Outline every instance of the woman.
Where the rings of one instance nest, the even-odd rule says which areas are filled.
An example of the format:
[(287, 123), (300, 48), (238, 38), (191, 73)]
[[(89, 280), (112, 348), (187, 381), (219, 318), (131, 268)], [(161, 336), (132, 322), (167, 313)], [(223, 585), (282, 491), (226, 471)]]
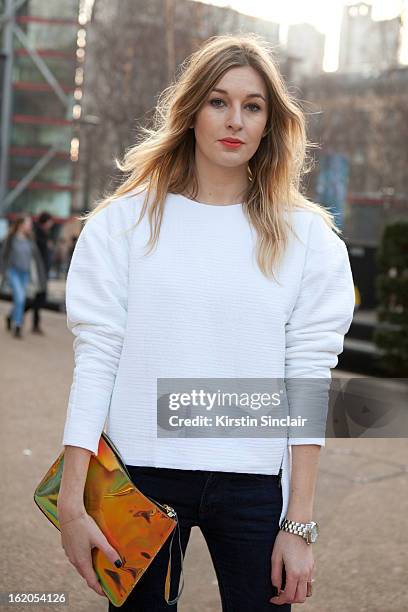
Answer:
[[(103, 594), (92, 567), (90, 549), (97, 545), (113, 564), (119, 556), (84, 509), (83, 490), (90, 456), (97, 453), (99, 438), (107, 416), (107, 432), (119, 449), (135, 483), (143, 492), (174, 507), (180, 520), (182, 549), (185, 553), (192, 526), (199, 526), (206, 540), (216, 571), (224, 612), (245, 612), (278, 609), (287, 611), (310, 596), (314, 569), (313, 550), (304, 537), (313, 518), (313, 501), (319, 452), (325, 441), (323, 436), (250, 438), (243, 433), (229, 439), (157, 436), (155, 408), (159, 379), (198, 378), (329, 378), (352, 320), (354, 301), (353, 282), (346, 247), (336, 233), (331, 213), (302, 196), (298, 188), (306, 150), (304, 114), (288, 92), (266, 42), (254, 35), (214, 36), (189, 58), (174, 84), (164, 91), (158, 103), (155, 128), (144, 130), (145, 138), (128, 150), (119, 166), (128, 178), (90, 213), (78, 241), (67, 279), (67, 324), (75, 336), (76, 363), (63, 439), (66, 455), (58, 506), (64, 551), (91, 588)], [(124, 611), (166, 610), (163, 588), (169, 551), (163, 547), (124, 604)], [(284, 529), (284, 518), (303, 524), (303, 536)], [(176, 595), (181, 566), (178, 559), (171, 589)]]
[(40, 253), (32, 235), (32, 221), (29, 215), (24, 214), (16, 218), (12, 224), (8, 234), (4, 240), (0, 257), (0, 272), (2, 276), (2, 286), (7, 282), (12, 289), (13, 306), (11, 312), (6, 317), (6, 329), (13, 332), (13, 337), (22, 338), (22, 328), (28, 287), (30, 280), (35, 282), (36, 290), (42, 291), (46, 283), (45, 272)]

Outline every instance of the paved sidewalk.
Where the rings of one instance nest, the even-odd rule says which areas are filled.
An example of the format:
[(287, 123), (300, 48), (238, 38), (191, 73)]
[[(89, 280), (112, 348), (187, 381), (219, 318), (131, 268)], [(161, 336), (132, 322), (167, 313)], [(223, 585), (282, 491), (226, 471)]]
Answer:
[[(70, 606), (63, 608), (75, 612), (102, 612), (107, 610), (107, 602), (90, 590), (68, 561), (61, 547), (59, 534), (38, 511), (32, 497), (35, 486), (61, 450), (62, 432), (73, 367), (72, 336), (66, 328), (64, 314), (48, 311), (43, 314), (46, 337), (31, 335), (27, 321), (22, 341), (16, 340), (5, 332), (4, 316), (10, 305), (0, 301), (1, 445), (3, 458), (0, 521), (3, 546), (0, 591), (68, 591)], [(293, 606), (294, 612), (401, 612), (408, 609), (408, 593), (406, 586), (408, 571), (408, 537), (406, 528), (408, 512), (408, 445), (405, 439), (328, 440), (321, 456), (319, 477), (316, 495), (315, 515), (321, 526), (320, 540), (314, 549), (316, 564), (316, 579), (313, 596), (306, 603)], [(216, 579), (204, 541), (198, 529), (194, 528), (186, 555), (185, 572), (186, 585), (178, 608), (179, 612), (220, 612), (221, 608)], [(1, 610), (26, 610), (27, 606), (1, 606)], [(36, 610), (61, 611), (61, 606), (37, 607)], [(257, 612), (247, 610), (233, 612)]]

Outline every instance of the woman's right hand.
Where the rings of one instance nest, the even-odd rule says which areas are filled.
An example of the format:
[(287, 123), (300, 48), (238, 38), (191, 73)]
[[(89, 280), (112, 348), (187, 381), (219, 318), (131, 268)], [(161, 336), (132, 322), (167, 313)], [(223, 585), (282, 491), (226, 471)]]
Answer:
[(95, 547), (102, 551), (113, 565), (115, 561), (120, 560), (120, 556), (116, 551), (109, 543), (102, 531), (92, 517), (83, 509), (78, 511), (72, 516), (73, 513), (67, 514), (63, 512), (59, 512), (61, 539), (62, 546), (69, 560), (79, 573), (85, 580), (90, 588), (100, 595), (106, 597), (98, 579), (98, 577), (93, 568), (91, 550)]

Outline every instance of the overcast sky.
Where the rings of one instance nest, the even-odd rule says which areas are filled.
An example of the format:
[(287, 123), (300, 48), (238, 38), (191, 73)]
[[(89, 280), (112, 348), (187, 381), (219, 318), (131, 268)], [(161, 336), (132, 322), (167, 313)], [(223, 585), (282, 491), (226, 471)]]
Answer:
[[(282, 25), (281, 32), (281, 42), (285, 42), (287, 27), (290, 24), (306, 22), (315, 26), (318, 30), (326, 35), (326, 43), (324, 63), (324, 70), (337, 70), (340, 29), (343, 6), (347, 4), (355, 4), (351, 1), (337, 0), (249, 0), (199, 0), (220, 6), (229, 6), (237, 11), (273, 21)], [(373, 7), (372, 15), (374, 19), (388, 19), (394, 17), (404, 9), (408, 10), (408, 0), (374, 0), (370, 3)], [(401, 59), (408, 62), (408, 54), (405, 50), (406, 45), (404, 43), (404, 52)]]

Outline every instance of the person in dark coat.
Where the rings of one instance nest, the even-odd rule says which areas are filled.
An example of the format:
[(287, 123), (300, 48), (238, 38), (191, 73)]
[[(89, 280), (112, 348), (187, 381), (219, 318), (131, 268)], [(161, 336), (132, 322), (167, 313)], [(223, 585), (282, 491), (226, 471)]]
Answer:
[[(46, 281), (48, 280), (51, 265), (52, 253), (51, 241), (49, 235), (51, 229), (54, 224), (52, 215), (45, 211), (40, 214), (36, 223), (34, 223), (34, 234), (36, 243), (42, 259), (46, 275)], [(33, 310), (32, 333), (44, 335), (44, 331), (40, 324), (41, 320), (40, 311), (45, 305), (47, 297), (47, 281), (44, 290), (37, 292), (32, 300), (27, 302), (25, 306), (25, 312), (31, 309)]]

